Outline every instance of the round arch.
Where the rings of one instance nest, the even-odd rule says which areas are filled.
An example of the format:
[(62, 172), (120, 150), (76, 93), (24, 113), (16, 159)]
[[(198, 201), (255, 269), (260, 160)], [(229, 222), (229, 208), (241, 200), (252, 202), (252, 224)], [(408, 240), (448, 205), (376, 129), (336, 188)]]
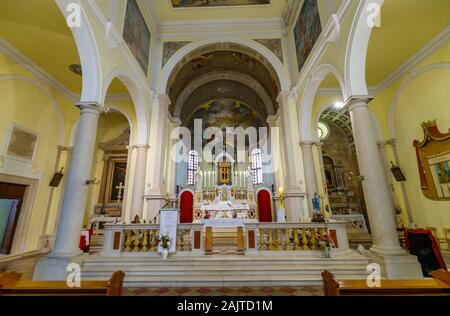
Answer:
[(366, 60), (370, 37), (373, 29), (373, 27), (369, 26), (368, 21), (372, 20), (374, 13), (381, 9), (382, 5), (384, 4), (384, 0), (361, 0), (357, 9), (350, 31), (346, 50), (345, 69), (345, 82), (350, 95), (368, 95), (368, 89), (366, 81)]
[(390, 105), (388, 115), (388, 123), (389, 137), (394, 140), (396, 137), (394, 126), (394, 115), (398, 102), (399, 98), (403, 91), (407, 88), (410, 83), (420, 76), (430, 71), (438, 69), (450, 69), (450, 63), (439, 63), (435, 64), (432, 64), (421, 68), (417, 70), (408, 78), (404, 81), (395, 94)]
[(311, 74), (310, 78), (306, 83), (304, 92), (302, 96), (299, 116), (300, 128), (300, 139), (304, 141), (314, 140), (313, 133), (313, 128), (311, 125), (312, 112), (315, 98), (320, 85), (327, 75), (333, 74), (339, 83), (342, 94), (343, 100), (347, 99), (348, 95), (344, 81), (341, 75), (337, 69), (333, 65), (329, 64), (323, 64), (316, 67)]
[(82, 90), (80, 102), (95, 102), (103, 106), (101, 95), (102, 89), (101, 81), (102, 77), (102, 68), (101, 66), (99, 50), (96, 44), (96, 40), (88, 19), (82, 5), (80, 0), (55, 0), (58, 6), (63, 15), (67, 18), (70, 13), (67, 8), (71, 5), (75, 4), (80, 7), (81, 19), (81, 27), (71, 27), (71, 31), (73, 35), (77, 48), (83, 72), (82, 83)]
[(203, 41), (190, 43), (179, 50), (171, 57), (163, 68), (160, 83), (159, 90), (158, 88), (159, 93), (163, 94), (167, 93), (167, 87), (170, 77), (178, 63), (182, 61), (187, 55), (204, 46), (219, 43), (231, 43), (238, 44), (255, 51), (265, 58), (271, 65), (274, 69), (278, 77), (280, 84), (281, 91), (289, 91), (291, 83), (289, 75), (286, 69), (276, 55), (263, 45), (255, 41), (251, 41), (226, 37), (219, 40), (215, 39), (211, 39)]
[[(139, 87), (139, 84), (135, 81), (131, 75), (127, 70), (120, 68), (115, 68), (109, 73), (104, 82), (105, 82), (102, 89), (101, 100), (105, 102), (108, 89), (112, 81), (117, 78), (124, 84), (128, 91), (132, 100), (134, 106), (136, 119), (136, 124), (135, 133), (134, 137), (136, 144), (147, 144), (148, 140), (148, 131), (147, 116), (146, 105), (144, 96), (141, 91), (145, 91), (145, 87)], [(133, 126), (130, 121), (130, 127)]]
[(31, 85), (38, 90), (47, 97), (55, 110), (59, 122), (60, 130), (59, 145), (63, 146), (65, 142), (65, 126), (64, 117), (61, 108), (59, 104), (50, 92), (37, 81), (23, 76), (17, 75), (0, 75), (0, 81), (18, 81), (26, 83)]

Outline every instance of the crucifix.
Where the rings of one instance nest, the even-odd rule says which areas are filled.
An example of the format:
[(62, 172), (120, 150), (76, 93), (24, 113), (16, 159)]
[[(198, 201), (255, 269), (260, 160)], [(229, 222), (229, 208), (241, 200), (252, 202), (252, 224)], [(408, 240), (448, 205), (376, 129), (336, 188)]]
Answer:
[(114, 188), (118, 190), (118, 194), (117, 198), (118, 196), (117, 204), (121, 204), (120, 203), (122, 196), (122, 190), (126, 189), (125, 188), (125, 187), (121, 181), (118, 186), (117, 186)]

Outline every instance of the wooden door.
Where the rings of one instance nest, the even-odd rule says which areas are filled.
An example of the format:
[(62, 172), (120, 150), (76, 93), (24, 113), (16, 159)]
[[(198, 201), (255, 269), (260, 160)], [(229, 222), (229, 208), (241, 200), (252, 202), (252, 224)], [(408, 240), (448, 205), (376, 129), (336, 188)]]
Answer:
[(7, 200), (9, 208), (9, 213), (7, 217), (5, 230), (3, 236), (0, 236), (2, 241), (0, 247), (0, 254), (10, 254), (14, 239), (16, 228), (18, 221), (23, 200), (25, 194), (26, 186), (0, 182), (0, 200)]

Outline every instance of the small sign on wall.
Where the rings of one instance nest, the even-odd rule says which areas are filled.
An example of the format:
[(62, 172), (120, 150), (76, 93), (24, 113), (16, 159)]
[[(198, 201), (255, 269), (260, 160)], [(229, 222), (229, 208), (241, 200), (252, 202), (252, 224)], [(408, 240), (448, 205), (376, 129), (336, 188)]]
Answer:
[(9, 130), (7, 136), (6, 148), (5, 155), (10, 158), (30, 162), (34, 161), (39, 135), (40, 134), (36, 132), (15, 123), (10, 123)]

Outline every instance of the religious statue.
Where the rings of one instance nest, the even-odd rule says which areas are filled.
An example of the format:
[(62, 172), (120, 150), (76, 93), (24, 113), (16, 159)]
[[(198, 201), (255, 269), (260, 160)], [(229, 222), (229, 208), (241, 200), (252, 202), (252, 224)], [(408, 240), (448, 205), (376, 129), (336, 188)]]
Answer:
[(195, 183), (196, 187), (195, 191), (198, 192), (202, 192), (202, 176), (200, 171), (197, 171), (195, 175)]
[(320, 203), (320, 198), (318, 194), (316, 193), (314, 193), (314, 198), (313, 196), (312, 201), (313, 209), (314, 213), (319, 213), (321, 212)]
[(254, 175), (254, 171), (249, 167), (248, 167), (247, 184), (247, 191), (252, 192), (254, 191), (253, 183)]

